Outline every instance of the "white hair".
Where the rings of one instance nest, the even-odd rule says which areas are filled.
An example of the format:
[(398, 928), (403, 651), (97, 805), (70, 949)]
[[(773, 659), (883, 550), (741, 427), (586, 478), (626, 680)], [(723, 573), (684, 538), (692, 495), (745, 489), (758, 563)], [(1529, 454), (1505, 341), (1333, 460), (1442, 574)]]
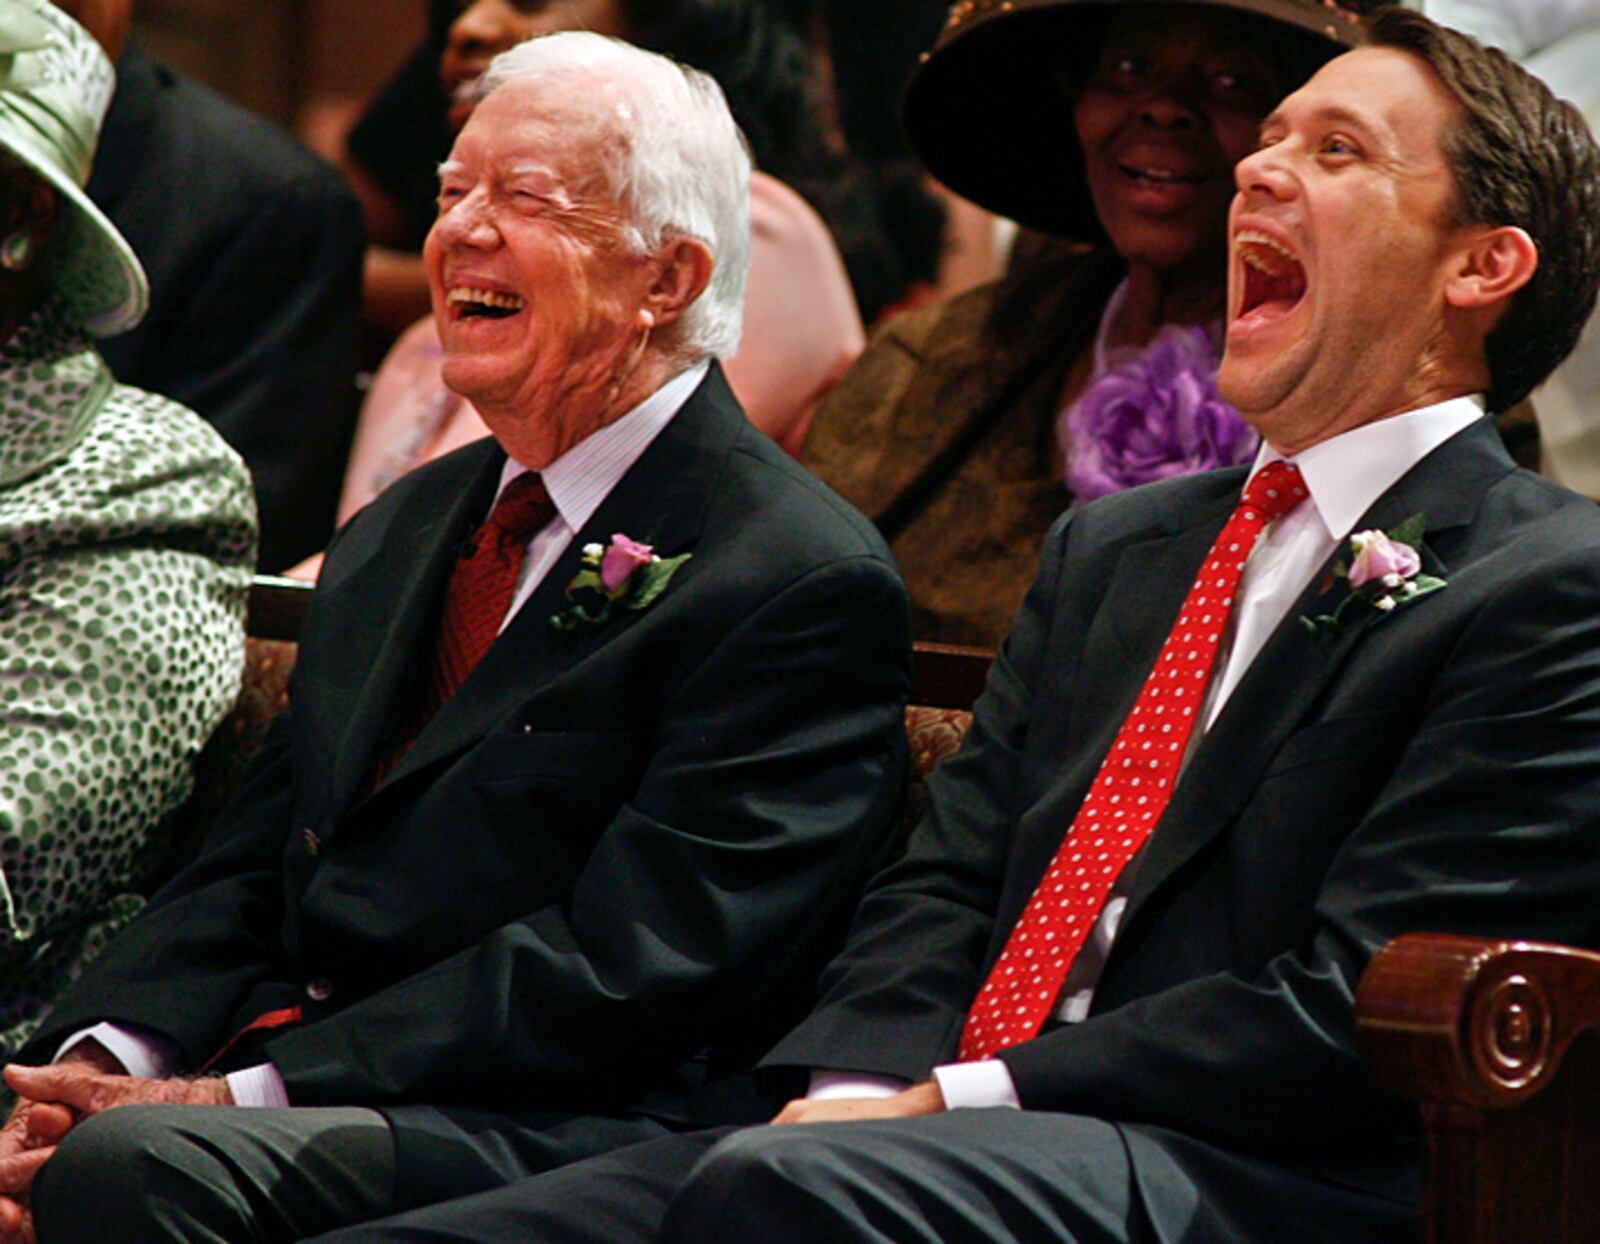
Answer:
[(482, 78), (481, 89), (485, 95), (506, 84), (531, 82), (550, 75), (593, 70), (614, 71), (610, 82), (633, 108), (613, 177), (615, 189), (647, 249), (673, 237), (695, 238), (708, 246), (715, 260), (708, 287), (679, 319), (675, 344), (694, 357), (728, 357), (737, 350), (742, 328), (744, 286), (749, 264), (751, 156), (717, 83), (703, 72), (616, 39), (587, 32), (569, 31), (534, 37), (496, 56)]

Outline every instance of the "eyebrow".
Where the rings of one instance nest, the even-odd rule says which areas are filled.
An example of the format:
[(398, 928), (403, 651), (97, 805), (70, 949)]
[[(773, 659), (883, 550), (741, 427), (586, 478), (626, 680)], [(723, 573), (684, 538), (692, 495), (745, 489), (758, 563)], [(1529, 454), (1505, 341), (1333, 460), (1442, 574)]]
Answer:
[[(1371, 117), (1344, 105), (1330, 104), (1319, 107), (1310, 115), (1310, 119), (1319, 123), (1333, 123), (1347, 125), (1369, 135), (1377, 135), (1377, 129)], [(1288, 121), (1281, 110), (1275, 109), (1261, 123), (1262, 132), (1274, 125), (1287, 125)]]

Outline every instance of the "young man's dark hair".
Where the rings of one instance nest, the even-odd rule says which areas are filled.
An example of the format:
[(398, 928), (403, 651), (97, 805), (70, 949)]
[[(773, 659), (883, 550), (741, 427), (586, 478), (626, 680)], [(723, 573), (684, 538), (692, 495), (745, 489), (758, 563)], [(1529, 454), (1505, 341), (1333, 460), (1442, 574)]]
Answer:
[(1504, 411), (1542, 382), (1573, 348), (1593, 308), (1600, 279), (1600, 153), (1582, 115), (1570, 103), (1556, 98), (1544, 83), (1500, 52), (1405, 8), (1383, 8), (1366, 21), (1370, 43), (1409, 51), (1424, 60), (1461, 106), (1458, 122), (1444, 138), (1454, 177), (1456, 224), (1516, 225), (1528, 232), (1539, 252), (1539, 268), (1530, 282), (1518, 292), (1486, 343), (1491, 382), (1487, 400), (1491, 410)]

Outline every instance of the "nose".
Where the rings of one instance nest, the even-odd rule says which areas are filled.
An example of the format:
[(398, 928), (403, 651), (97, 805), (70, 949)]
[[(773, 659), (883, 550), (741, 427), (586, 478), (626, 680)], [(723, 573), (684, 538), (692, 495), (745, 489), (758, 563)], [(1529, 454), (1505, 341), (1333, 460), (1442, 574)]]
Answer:
[(470, 0), (449, 27), (447, 45), (448, 53), (459, 60), (485, 60), (509, 45), (503, 0)]
[(486, 249), (498, 244), (499, 236), (491, 205), (484, 189), (476, 188), (441, 211), (435, 222), (433, 230), (439, 243), (449, 245)]
[(1203, 98), (1204, 84), (1196, 81), (1193, 73), (1163, 65), (1153, 73), (1137, 103), (1139, 117), (1145, 123), (1159, 128), (1180, 131), (1198, 129), (1204, 122), (1204, 109), (1199, 101)]
[(1244, 196), (1259, 194), (1282, 199), (1292, 194), (1293, 180), (1287, 166), (1286, 156), (1281, 144), (1271, 144), (1260, 148), (1242, 158), (1235, 167), (1234, 174), (1237, 189)]

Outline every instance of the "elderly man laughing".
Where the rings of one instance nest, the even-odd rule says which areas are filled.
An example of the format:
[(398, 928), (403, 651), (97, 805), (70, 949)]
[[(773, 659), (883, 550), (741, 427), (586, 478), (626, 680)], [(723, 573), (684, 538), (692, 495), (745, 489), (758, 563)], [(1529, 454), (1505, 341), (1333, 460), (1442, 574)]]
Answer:
[(502, 1182), (676, 1127), (761, 1113), (736, 1097), (737, 1073), (807, 1005), (810, 980), (891, 826), (902, 768), (908, 608), (897, 575), (872, 529), (745, 422), (713, 359), (736, 347), (747, 245), (748, 159), (717, 87), (703, 76), (601, 36), (570, 34), (530, 41), (497, 61), (486, 97), (441, 170), (440, 213), (426, 251), (449, 383), (475, 403), (495, 435), (408, 476), (352, 521), (332, 546), (302, 643), (289, 712), (275, 728), (208, 847), (62, 1001), (8, 1080), (22, 1099), (0, 1153), (4, 1223), (45, 1240), (290, 1240)]

